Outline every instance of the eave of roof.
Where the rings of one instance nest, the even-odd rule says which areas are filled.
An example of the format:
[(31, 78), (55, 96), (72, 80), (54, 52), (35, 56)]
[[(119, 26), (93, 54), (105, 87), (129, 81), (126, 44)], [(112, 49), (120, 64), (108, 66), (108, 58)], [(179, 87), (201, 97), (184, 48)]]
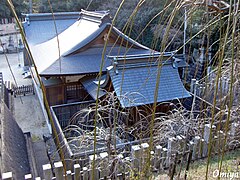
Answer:
[[(97, 100), (97, 98), (100, 98), (107, 94), (107, 93), (104, 89), (100, 88), (99, 90), (99, 94), (97, 93), (98, 89), (98, 80), (96, 75), (92, 75), (90, 76), (86, 76), (81, 79), (80, 80), (80, 81), (85, 88), (94, 100)], [(101, 76), (101, 80), (99, 81), (104, 81), (104, 83), (106, 79), (106, 75), (102, 75), (104, 76)]]
[(63, 59), (62, 55), (74, 47), (80, 42), (84, 41), (86, 38), (99, 29), (98, 23), (95, 23), (84, 20), (81, 20), (81, 23), (77, 22), (76, 22), (66, 30), (60, 34), (56, 37), (46, 42), (34, 46), (30, 46), (35, 62), (40, 74), (60, 58), (61, 59)]
[[(74, 75), (78, 75), (91, 74), (98, 73), (100, 69), (102, 59), (102, 55), (103, 47), (99, 47), (99, 48), (95, 47), (97, 48), (91, 48), (83, 52), (73, 55), (65, 57), (63, 57), (59, 60), (56, 61), (43, 71), (39, 74), (42, 76), (61, 76)], [(150, 51), (149, 50), (135, 49), (129, 49), (127, 53), (125, 48), (117, 47), (111, 48), (113, 47), (107, 47), (105, 56), (104, 57), (104, 63), (103, 72), (106, 72), (106, 67), (110, 66), (111, 65), (111, 61), (107, 58), (107, 55), (119, 55), (126, 54), (124, 53), (131, 55), (145, 53), (149, 53)], [(60, 63), (61, 65), (61, 72), (59, 71), (60, 69)]]

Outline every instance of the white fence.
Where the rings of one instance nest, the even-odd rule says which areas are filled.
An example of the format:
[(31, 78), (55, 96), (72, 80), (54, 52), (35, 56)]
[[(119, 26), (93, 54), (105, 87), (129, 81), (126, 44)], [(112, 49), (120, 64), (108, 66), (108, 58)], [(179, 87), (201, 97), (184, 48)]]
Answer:
[[(90, 155), (87, 159), (79, 159), (72, 169), (65, 172), (62, 161), (54, 163), (53, 167), (49, 164), (43, 165), (44, 177), (34, 177), (30, 174), (26, 175), (24, 179), (44, 179), (48, 180), (53, 179), (61, 180), (65, 179), (75, 179), (73, 180), (81, 179), (85, 180), (92, 179), (128, 179), (131, 177), (140, 175), (145, 169), (149, 159), (149, 155), (150, 147), (147, 142), (135, 145), (132, 145), (130, 152), (123, 152), (116, 155), (110, 155), (106, 152), (95, 155), (95, 165), (93, 168), (93, 161), (94, 155)], [(211, 155), (219, 153), (223, 150), (228, 150), (233, 149), (239, 146), (240, 134), (240, 122), (232, 122), (228, 132), (226, 133), (214, 125), (206, 124), (202, 129), (203, 131), (202, 136), (197, 136), (187, 139), (185, 136), (181, 135), (169, 138), (166, 146), (158, 145), (155, 144), (154, 147), (150, 153), (150, 171), (156, 173), (161, 172), (165, 169), (169, 168), (171, 170), (174, 166), (176, 167), (179, 161), (185, 164), (194, 160), (207, 157), (209, 149), (209, 143), (211, 146)], [(2, 174), (2, 179), (13, 179), (13, 175), (10, 171)], [(227, 143), (224, 144), (225, 137)], [(18, 177), (21, 179), (24, 177)]]

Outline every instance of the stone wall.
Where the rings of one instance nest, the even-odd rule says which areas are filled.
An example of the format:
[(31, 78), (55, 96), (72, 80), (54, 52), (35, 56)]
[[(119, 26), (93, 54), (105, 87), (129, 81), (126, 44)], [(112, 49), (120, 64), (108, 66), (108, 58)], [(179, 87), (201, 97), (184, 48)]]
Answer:
[(23, 179), (25, 174), (27, 174), (30, 172), (30, 168), (28, 158), (26, 143), (25, 137), (22, 131), (16, 122), (12, 114), (3, 101), (0, 105), (0, 123), (1, 137), (0, 141), (1, 141), (0, 145), (1, 159), (1, 172), (7, 172), (12, 171), (15, 177), (17, 177)]

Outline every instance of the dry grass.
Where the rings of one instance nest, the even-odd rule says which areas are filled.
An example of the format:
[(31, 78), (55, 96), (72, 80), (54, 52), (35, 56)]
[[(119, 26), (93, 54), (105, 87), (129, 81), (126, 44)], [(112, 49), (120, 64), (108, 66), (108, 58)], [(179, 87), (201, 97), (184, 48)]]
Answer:
[[(239, 149), (237, 150), (226, 153), (223, 161), (222, 170), (223, 173), (232, 173), (233, 176), (237, 174), (233, 174), (235, 173), (239, 173), (238, 176), (239, 178), (232, 178), (234, 179), (238, 179), (240, 178), (240, 150)], [(187, 179), (190, 180), (201, 180), (205, 179), (206, 169), (207, 161), (208, 160), (205, 159), (201, 160), (191, 163), (190, 169), (188, 173)], [(216, 173), (217, 168), (218, 169), (220, 158), (219, 156), (215, 156), (211, 158), (209, 168), (208, 179), (210, 180), (214, 180), (218, 179), (212, 174)], [(164, 180), (169, 179), (169, 176), (166, 174), (160, 174), (162, 175), (157, 175), (155, 176), (155, 180)], [(227, 177), (222, 177), (220, 178), (224, 180), (226, 179), (227, 180), (232, 179)], [(183, 176), (184, 176), (182, 172), (181, 175), (180, 179), (184, 179)]]

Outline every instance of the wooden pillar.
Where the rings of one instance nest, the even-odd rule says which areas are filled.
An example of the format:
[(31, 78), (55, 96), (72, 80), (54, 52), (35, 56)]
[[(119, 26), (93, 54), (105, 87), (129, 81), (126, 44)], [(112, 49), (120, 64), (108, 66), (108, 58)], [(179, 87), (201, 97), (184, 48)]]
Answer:
[(218, 140), (219, 142), (218, 137), (219, 136), (215, 135), (211, 138), (213, 138), (212, 143), (213, 144), (212, 149), (212, 153), (214, 154), (218, 152), (218, 143), (219, 145)]
[(198, 154), (198, 158), (202, 158), (203, 156), (203, 151), (205, 140), (201, 138), (200, 141), (199, 151)]

